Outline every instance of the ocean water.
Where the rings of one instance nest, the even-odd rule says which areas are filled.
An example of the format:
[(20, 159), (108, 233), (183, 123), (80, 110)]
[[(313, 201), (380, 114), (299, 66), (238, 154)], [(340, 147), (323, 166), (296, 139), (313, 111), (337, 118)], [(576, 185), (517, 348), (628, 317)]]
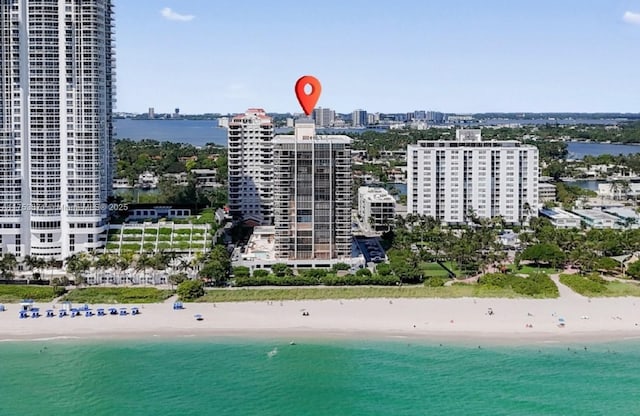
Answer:
[(523, 347), (428, 344), (414, 340), (374, 341), (337, 340), (302, 341), (290, 346), (288, 341), (262, 340), (183, 338), (178, 340), (54, 341), (7, 342), (0, 344), (0, 415), (280, 415), (640, 415), (640, 350), (638, 341), (613, 344), (581, 345), (551, 345)]

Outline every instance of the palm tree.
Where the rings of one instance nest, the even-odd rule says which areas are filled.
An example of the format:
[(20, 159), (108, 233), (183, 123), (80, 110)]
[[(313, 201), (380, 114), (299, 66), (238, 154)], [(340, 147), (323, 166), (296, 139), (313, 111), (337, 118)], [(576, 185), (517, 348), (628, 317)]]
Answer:
[(50, 269), (51, 275), (51, 279), (53, 279), (53, 277), (54, 269), (59, 266), (59, 261), (52, 257), (45, 260), (43, 260), (44, 265), (43, 268), (45, 266)]
[(531, 217), (533, 213), (533, 209), (532, 208), (528, 202), (523, 203), (523, 214), (524, 216), (523, 221), (523, 225), (528, 226), (530, 218)]
[(161, 252), (166, 257), (168, 262), (166, 265), (171, 267), (171, 269), (175, 271), (176, 266), (177, 266), (176, 262), (180, 257), (180, 255), (175, 251), (166, 251), (160, 250), (160, 254)]
[[(164, 270), (168, 267), (171, 261), (170, 257), (162, 250), (155, 253), (151, 258), (151, 265), (153, 269), (157, 271)], [(154, 281), (155, 283), (155, 276)]]
[(146, 272), (147, 268), (151, 267), (153, 263), (153, 259), (145, 252), (144, 252), (139, 255), (137, 260), (135, 264), (135, 268), (136, 272), (140, 272), (141, 271), (143, 272), (143, 276), (144, 284), (146, 284)]
[(98, 270), (102, 270), (103, 271), (106, 269), (113, 267), (115, 264), (115, 258), (111, 255), (107, 253), (102, 253), (104, 254), (99, 255), (95, 263), (96, 275)]
[(15, 255), (8, 253), (9, 254), (4, 254), (0, 260), (0, 273), (1, 277), (5, 280), (11, 280), (15, 277), (14, 272), (17, 265), (17, 261)]
[(67, 272), (71, 273), (74, 277), (75, 286), (79, 286), (83, 284), (85, 280), (84, 274), (90, 269), (91, 265), (91, 261), (85, 253), (79, 253), (71, 256), (66, 259), (66, 264)]
[(122, 278), (122, 272), (128, 268), (131, 263), (132, 262), (123, 257), (118, 257), (115, 259), (115, 263), (114, 265), (118, 271), (118, 281), (121, 282)]
[(193, 263), (186, 258), (181, 256), (180, 260), (175, 268), (178, 271), (187, 274), (188, 276), (190, 275), (189, 271), (193, 271), (194, 267)]

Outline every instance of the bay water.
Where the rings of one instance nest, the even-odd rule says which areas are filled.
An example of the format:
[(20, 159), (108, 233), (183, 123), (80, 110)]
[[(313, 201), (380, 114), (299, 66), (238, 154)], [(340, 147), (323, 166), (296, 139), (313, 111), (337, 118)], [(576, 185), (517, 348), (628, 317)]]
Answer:
[(377, 340), (300, 340), (293, 346), (288, 340), (225, 338), (187, 338), (174, 339), (82, 341), (76, 340), (21, 341), (0, 343), (0, 415), (232, 415), (640, 415), (640, 341), (599, 344), (509, 346), (429, 343), (413, 339)]
[[(116, 119), (114, 122), (117, 138), (126, 138), (134, 140), (151, 139), (162, 141), (168, 141), (191, 144), (197, 146), (202, 146), (208, 143), (225, 146), (227, 145), (227, 134), (225, 129), (218, 126), (217, 120), (150, 120)], [(640, 153), (640, 146), (609, 143), (581, 142), (568, 142), (569, 158), (580, 159), (587, 155), (595, 156), (605, 154), (617, 155), (622, 154)]]

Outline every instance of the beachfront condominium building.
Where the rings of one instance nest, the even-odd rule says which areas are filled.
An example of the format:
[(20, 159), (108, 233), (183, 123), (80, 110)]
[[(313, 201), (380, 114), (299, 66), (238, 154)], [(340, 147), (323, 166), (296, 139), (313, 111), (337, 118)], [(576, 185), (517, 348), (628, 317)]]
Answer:
[(277, 135), (273, 141), (274, 169), (274, 214), (276, 258), (284, 260), (317, 260), (350, 259), (352, 250), (351, 221), (351, 179), (350, 138), (342, 135), (317, 135), (313, 120), (303, 119), (295, 121), (295, 135)]
[(384, 231), (388, 230), (395, 216), (395, 211), (396, 201), (394, 197), (390, 195), (386, 189), (378, 187), (371, 187), (361, 186), (358, 190), (358, 214), (360, 218), (361, 224), (364, 229), (370, 231)]
[(245, 113), (234, 116), (228, 123), (228, 176), (229, 206), (230, 215), (235, 219), (242, 221), (248, 225), (270, 225), (273, 217), (272, 208), (272, 182), (273, 178), (272, 151), (272, 142), (274, 130), (272, 118), (266, 115), (264, 109), (250, 108)]
[(58, 259), (63, 259), (74, 253), (104, 246), (108, 213), (106, 202), (111, 192), (112, 172), (112, 116), (114, 91), (113, 8), (111, 0), (2, 0), (0, 4), (0, 246), (2, 253), (12, 253), (19, 257), (27, 255)]
[(477, 129), (457, 130), (455, 140), (422, 141), (408, 146), (407, 153), (407, 203), (408, 213), (431, 216), (444, 223), (453, 224), (468, 223), (474, 216), (488, 218), (500, 216), (508, 223), (522, 223), (527, 221), (529, 217), (537, 215), (539, 170), (538, 163), (538, 151), (536, 147), (522, 144), (517, 141), (482, 141), (481, 131)]

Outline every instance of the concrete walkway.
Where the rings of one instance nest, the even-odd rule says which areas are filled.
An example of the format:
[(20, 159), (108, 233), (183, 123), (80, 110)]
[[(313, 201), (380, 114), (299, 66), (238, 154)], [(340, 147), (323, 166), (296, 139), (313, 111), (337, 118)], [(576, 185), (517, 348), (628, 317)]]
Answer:
[(579, 294), (575, 292), (567, 286), (560, 282), (559, 278), (560, 274), (574, 274), (578, 271), (574, 269), (566, 269), (561, 272), (549, 275), (550, 279), (555, 283), (558, 288), (559, 292), (559, 298), (564, 299), (570, 298), (577, 299), (586, 299), (586, 297)]

